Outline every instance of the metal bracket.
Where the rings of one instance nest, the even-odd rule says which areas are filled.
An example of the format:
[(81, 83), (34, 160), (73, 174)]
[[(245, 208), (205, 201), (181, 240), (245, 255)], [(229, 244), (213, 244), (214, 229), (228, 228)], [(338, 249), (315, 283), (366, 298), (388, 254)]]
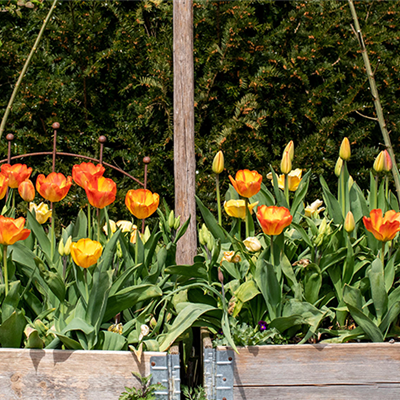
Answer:
[(233, 350), (220, 350), (205, 348), (204, 351), (204, 386), (209, 400), (233, 400), (233, 385), (234, 381), (233, 366), (234, 354)]
[(180, 371), (179, 354), (168, 354), (164, 356), (154, 356), (150, 357), (150, 372), (152, 376), (151, 383), (160, 383), (165, 388), (154, 392), (158, 400), (180, 400)]

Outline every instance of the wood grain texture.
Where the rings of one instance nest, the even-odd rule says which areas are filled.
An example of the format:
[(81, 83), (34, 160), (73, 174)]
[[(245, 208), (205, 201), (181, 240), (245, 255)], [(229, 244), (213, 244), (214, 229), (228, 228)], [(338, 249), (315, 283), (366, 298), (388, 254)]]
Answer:
[[(386, 399), (400, 399), (400, 343), (352, 343), (350, 344), (332, 344), (269, 346), (257, 346), (245, 348), (239, 348), (239, 355), (235, 354), (233, 363), (234, 379), (234, 399), (245, 399), (249, 400), (264, 399)], [(218, 351), (226, 348), (218, 346)]]
[(196, 216), (195, 191), (195, 168), (196, 170), (194, 131), (194, 76), (193, 53), (193, 5), (192, 0), (174, 0), (173, 5), (173, 51), (174, 85), (174, 173), (175, 195), (175, 215), (181, 215), (182, 223), (191, 217), (191, 221), (186, 234), (178, 241), (176, 258), (178, 264), (191, 264), (196, 253), (197, 247)]
[(132, 353), (126, 351), (85, 351), (49, 350), (0, 349), (0, 399), (9, 400), (19, 399), (32, 400), (54, 399), (59, 400), (103, 400), (118, 399), (126, 386), (138, 386), (138, 380), (131, 375), (133, 371), (139, 372), (142, 376), (148, 376), (150, 372), (150, 357), (155, 356), (165, 357), (166, 353), (145, 352), (140, 364)]

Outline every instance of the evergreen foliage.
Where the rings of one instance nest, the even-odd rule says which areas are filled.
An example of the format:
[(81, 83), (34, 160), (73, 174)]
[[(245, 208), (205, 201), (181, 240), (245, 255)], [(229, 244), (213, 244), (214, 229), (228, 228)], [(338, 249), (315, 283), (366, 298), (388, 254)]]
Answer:
[[(313, 169), (314, 176), (323, 175), (328, 182), (335, 182), (333, 171), (341, 138), (349, 136), (353, 151), (349, 169), (358, 170), (358, 176), (352, 177), (361, 185), (368, 180), (373, 159), (383, 147), (378, 123), (362, 116), (375, 117), (374, 108), (358, 43), (351, 28), (352, 20), (347, 1), (270, 1), (194, 1), (195, 115), (198, 196), (215, 209), (214, 180), (211, 171), (212, 160), (218, 150), (224, 151), (226, 172), (221, 175), (223, 188), (228, 189), (228, 174), (234, 175), (239, 168), (255, 169), (263, 175), (265, 183), (271, 165), (278, 171), (282, 149), (289, 140), (294, 140), (296, 151), (294, 168)], [(148, 185), (173, 205), (173, 102), (172, 1), (153, 0), (136, 2), (98, 1), (60, 1), (47, 28), (15, 101), (6, 129), (16, 136), (14, 154), (52, 149), (52, 122), (60, 122), (58, 150), (98, 157), (98, 136), (105, 135), (108, 139), (104, 159), (143, 180), (143, 156), (151, 156)], [(396, 130), (400, 120), (398, 99), (400, 59), (397, 50), (399, 39), (399, 2), (375, 1), (355, 3), (371, 62), (375, 68), (378, 88), (395, 151), (399, 155), (399, 136)], [(35, 1), (33, 9), (23, 5), (22, 1), (1, 2), (0, 51), (0, 110), (5, 109), (18, 75), (51, 3)], [(118, 179), (119, 200), (110, 208), (111, 215), (120, 208), (127, 190), (138, 185), (116, 173), (107, 170), (107, 176)], [(68, 197), (71, 212), (87, 203), (83, 191), (77, 187)], [(51, 169), (51, 158), (25, 160), (36, 172), (48, 173)], [(68, 173), (74, 160), (60, 158), (56, 169)], [(318, 196), (319, 183), (311, 186), (309, 203)], [(6, 141), (2, 137), (0, 151), (6, 155)]]

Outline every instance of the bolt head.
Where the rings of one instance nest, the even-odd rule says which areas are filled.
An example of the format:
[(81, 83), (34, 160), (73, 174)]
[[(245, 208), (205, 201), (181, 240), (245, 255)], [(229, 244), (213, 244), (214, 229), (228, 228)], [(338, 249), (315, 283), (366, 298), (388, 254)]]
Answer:
[(150, 161), (150, 157), (147, 156), (143, 158), (143, 162), (146, 164), (149, 164), (151, 160)]
[(52, 128), (55, 129), (59, 129), (60, 127), (60, 123), (56, 122), (55, 121), (52, 125)]
[(14, 139), (14, 135), (11, 133), (10, 133), (6, 135), (6, 139), (9, 141), (15, 140)]
[(101, 143), (105, 143), (107, 139), (104, 135), (101, 135), (99, 138), (99, 142)]

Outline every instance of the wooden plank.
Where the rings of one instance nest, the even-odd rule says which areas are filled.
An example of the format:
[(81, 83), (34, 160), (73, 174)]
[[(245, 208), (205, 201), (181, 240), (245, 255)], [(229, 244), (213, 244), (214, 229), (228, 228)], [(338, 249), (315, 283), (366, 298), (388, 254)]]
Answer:
[[(234, 376), (234, 387), (288, 386), (321, 385), (325, 386), (340, 385), (369, 385), (375, 387), (381, 384), (400, 385), (400, 343), (352, 343), (347, 344), (286, 345), (278, 346), (257, 346), (238, 349), (240, 354), (234, 356), (233, 364)], [(226, 349), (218, 346), (218, 350)], [(400, 390), (397, 397), (400, 398)]]
[(167, 353), (148, 352), (144, 353), (140, 364), (132, 352), (124, 351), (85, 351), (49, 350), (0, 349), (0, 399), (11, 400), (17, 399), (36, 400), (50, 399), (65, 400), (85, 400), (118, 399), (126, 386), (138, 386), (138, 380), (133, 377), (131, 372), (138, 372), (143, 376), (148, 376), (150, 372), (150, 357), (154, 356), (165, 358)]
[(272, 399), (287, 400), (348, 400), (398, 400), (400, 397), (400, 385), (386, 386), (365, 386), (353, 385), (351, 386), (317, 386), (275, 387), (238, 387), (234, 388), (233, 397), (236, 400), (268, 400)]
[(196, 213), (195, 192), (195, 175), (196, 166), (194, 132), (194, 75), (193, 52), (193, 0), (173, 0), (173, 58), (174, 80), (174, 171), (175, 197), (175, 215), (181, 215), (181, 221), (185, 222), (191, 216), (191, 221), (186, 234), (178, 241), (176, 256), (177, 264), (192, 264), (197, 251)]

